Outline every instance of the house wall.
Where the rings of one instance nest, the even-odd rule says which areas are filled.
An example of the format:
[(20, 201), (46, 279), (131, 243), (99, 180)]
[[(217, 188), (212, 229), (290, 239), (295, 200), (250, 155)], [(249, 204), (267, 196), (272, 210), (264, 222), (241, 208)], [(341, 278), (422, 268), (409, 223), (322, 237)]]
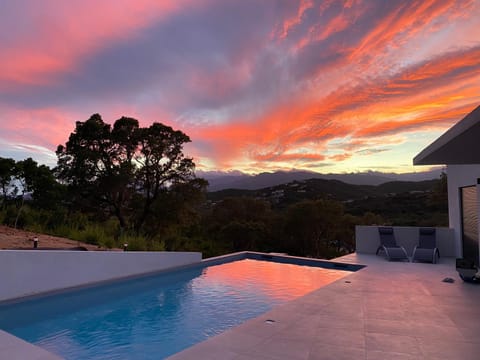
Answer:
[(83, 285), (138, 275), (164, 270), (170, 268), (201, 262), (201, 253), (195, 252), (122, 252), (88, 251), (6, 250), (0, 250), (0, 301)]
[[(378, 230), (378, 226), (361, 226), (359, 225), (355, 227), (356, 245), (356, 253), (375, 254), (377, 249), (380, 244), (380, 238)], [(395, 226), (394, 231), (395, 237), (397, 244), (404, 247), (408, 256), (412, 256), (414, 247), (418, 245), (419, 233), (419, 227), (407, 227)], [(436, 235), (437, 247), (439, 250), (441, 257), (455, 257), (455, 246), (453, 229), (444, 227), (436, 227)]]
[[(449, 219), (449, 226), (454, 230), (455, 248), (455, 253), (456, 257), (462, 257), (462, 229), (461, 210), (460, 187), (475, 185), (477, 185), (477, 196), (480, 196), (480, 189), (477, 183), (477, 179), (480, 178), (480, 165), (447, 165), (448, 187), (448, 197)], [(479, 214), (478, 218), (480, 219), (480, 207), (479, 210)]]

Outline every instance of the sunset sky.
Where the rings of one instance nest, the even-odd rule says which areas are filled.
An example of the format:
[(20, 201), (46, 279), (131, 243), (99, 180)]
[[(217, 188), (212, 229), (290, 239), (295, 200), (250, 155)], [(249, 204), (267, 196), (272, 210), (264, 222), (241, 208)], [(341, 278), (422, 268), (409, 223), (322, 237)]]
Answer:
[(100, 113), (105, 122), (112, 123), (123, 115), (137, 118), (143, 126), (158, 121), (188, 133), (192, 140), (185, 150), (202, 170), (239, 170), (252, 173), (284, 169), (303, 169), (321, 172), (353, 172), (371, 170), (405, 172), (427, 170), (410, 165), (414, 156), (443, 132), (480, 104), (480, 1), (336, 0), (94, 0), (1, 0), (0, 8), (0, 156), (21, 159), (29, 157), (52, 166), (56, 163), (55, 150), (58, 144), (66, 142), (77, 121), (85, 121), (94, 113)]

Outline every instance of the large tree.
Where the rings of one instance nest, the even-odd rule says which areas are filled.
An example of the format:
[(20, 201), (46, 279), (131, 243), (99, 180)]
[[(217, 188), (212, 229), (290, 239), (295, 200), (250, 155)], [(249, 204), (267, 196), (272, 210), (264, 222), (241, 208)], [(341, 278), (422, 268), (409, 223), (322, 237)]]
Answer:
[(152, 213), (153, 206), (162, 193), (167, 192), (174, 185), (189, 182), (195, 180), (193, 159), (183, 156), (183, 144), (190, 142), (190, 138), (182, 132), (160, 123), (154, 123), (148, 127), (140, 127), (136, 119), (123, 117), (114, 123), (113, 128), (104, 122), (99, 114), (94, 114), (86, 122), (76, 122), (76, 128), (65, 145), (59, 145), (57, 149), (58, 164), (57, 169), (58, 177), (69, 186), (76, 199), (94, 208), (100, 208), (109, 215), (116, 216), (122, 229), (129, 227), (139, 232)]

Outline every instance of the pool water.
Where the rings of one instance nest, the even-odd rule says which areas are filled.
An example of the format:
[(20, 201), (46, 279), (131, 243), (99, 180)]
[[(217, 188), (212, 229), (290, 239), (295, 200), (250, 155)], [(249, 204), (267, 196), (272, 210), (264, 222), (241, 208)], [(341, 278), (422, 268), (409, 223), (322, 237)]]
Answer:
[(270, 310), (273, 306), (284, 303), (347, 275), (349, 271), (247, 259), (203, 268), (194, 268), (165, 274), (134, 279), (122, 282), (45, 297), (0, 307), (0, 328), (67, 359), (161, 359), (173, 354)]

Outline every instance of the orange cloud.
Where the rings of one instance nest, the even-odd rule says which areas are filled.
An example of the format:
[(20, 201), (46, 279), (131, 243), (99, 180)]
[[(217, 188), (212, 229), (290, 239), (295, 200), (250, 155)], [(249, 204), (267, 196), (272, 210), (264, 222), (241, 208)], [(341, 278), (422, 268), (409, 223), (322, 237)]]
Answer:
[(426, 0), (417, 2), (398, 2), (396, 8), (387, 16), (379, 20), (377, 24), (363, 38), (350, 55), (350, 61), (357, 61), (358, 58), (377, 56), (387, 48), (387, 46), (394, 47), (405, 43), (406, 41), (425, 29), (425, 25), (432, 23), (436, 19), (442, 16), (448, 16), (451, 20), (465, 15), (465, 7), (473, 7), (474, 0), (463, 1), (463, 6), (458, 6), (458, 2), (454, 0), (437, 1), (435, 0)]
[(283, 153), (279, 152), (279, 153), (255, 154), (251, 157), (255, 160), (260, 162), (269, 161), (280, 162), (303, 161), (321, 161), (325, 159), (324, 155), (316, 153)]
[(445, 55), (435, 60), (427, 62), (406, 72), (398, 81), (399, 82), (391, 85), (396, 86), (409, 83), (418, 85), (419, 82), (422, 82), (422, 87), (432, 82), (437, 82), (441, 78), (444, 82), (449, 81), (450, 77), (454, 77), (456, 81), (467, 79), (469, 79), (473, 76), (480, 75), (480, 70), (478, 66), (480, 62), (480, 45), (467, 50), (448, 53)]
[[(450, 53), (419, 65), (415, 65), (389, 77), (380, 77), (353, 87), (345, 86), (318, 100), (307, 102), (301, 97), (293, 97), (287, 102), (279, 105), (253, 123), (239, 121), (201, 129), (194, 135), (212, 143), (216, 150), (215, 157), (223, 167), (233, 167), (236, 159), (246, 157), (256, 163), (260, 161), (282, 164), (289, 161), (305, 161), (318, 162), (326, 159), (325, 153), (329, 142), (336, 139), (340, 142), (339, 148), (349, 149), (349, 144), (363, 138), (395, 134), (426, 129), (444, 129), (474, 108), (475, 101), (480, 101), (479, 73), (480, 47)], [(297, 147), (314, 142), (318, 153), (302, 154), (292, 153)], [(338, 162), (351, 157), (350, 151), (337, 155), (332, 155), (327, 158)], [(357, 143), (357, 149), (362, 147)]]
[(343, 161), (352, 157), (352, 154), (350, 153), (342, 153), (344, 154), (339, 154), (333, 155), (328, 157), (329, 159), (337, 162), (342, 161)]
[(406, 132), (439, 129), (443, 129), (453, 124), (457, 120), (461, 119), (466, 114), (472, 110), (477, 104), (476, 102), (461, 106), (441, 111), (432, 112), (406, 120), (399, 121), (397, 120), (391, 120), (379, 122), (363, 128), (355, 132), (355, 136), (364, 137), (368, 137), (384, 135), (397, 134), (402, 132)]

